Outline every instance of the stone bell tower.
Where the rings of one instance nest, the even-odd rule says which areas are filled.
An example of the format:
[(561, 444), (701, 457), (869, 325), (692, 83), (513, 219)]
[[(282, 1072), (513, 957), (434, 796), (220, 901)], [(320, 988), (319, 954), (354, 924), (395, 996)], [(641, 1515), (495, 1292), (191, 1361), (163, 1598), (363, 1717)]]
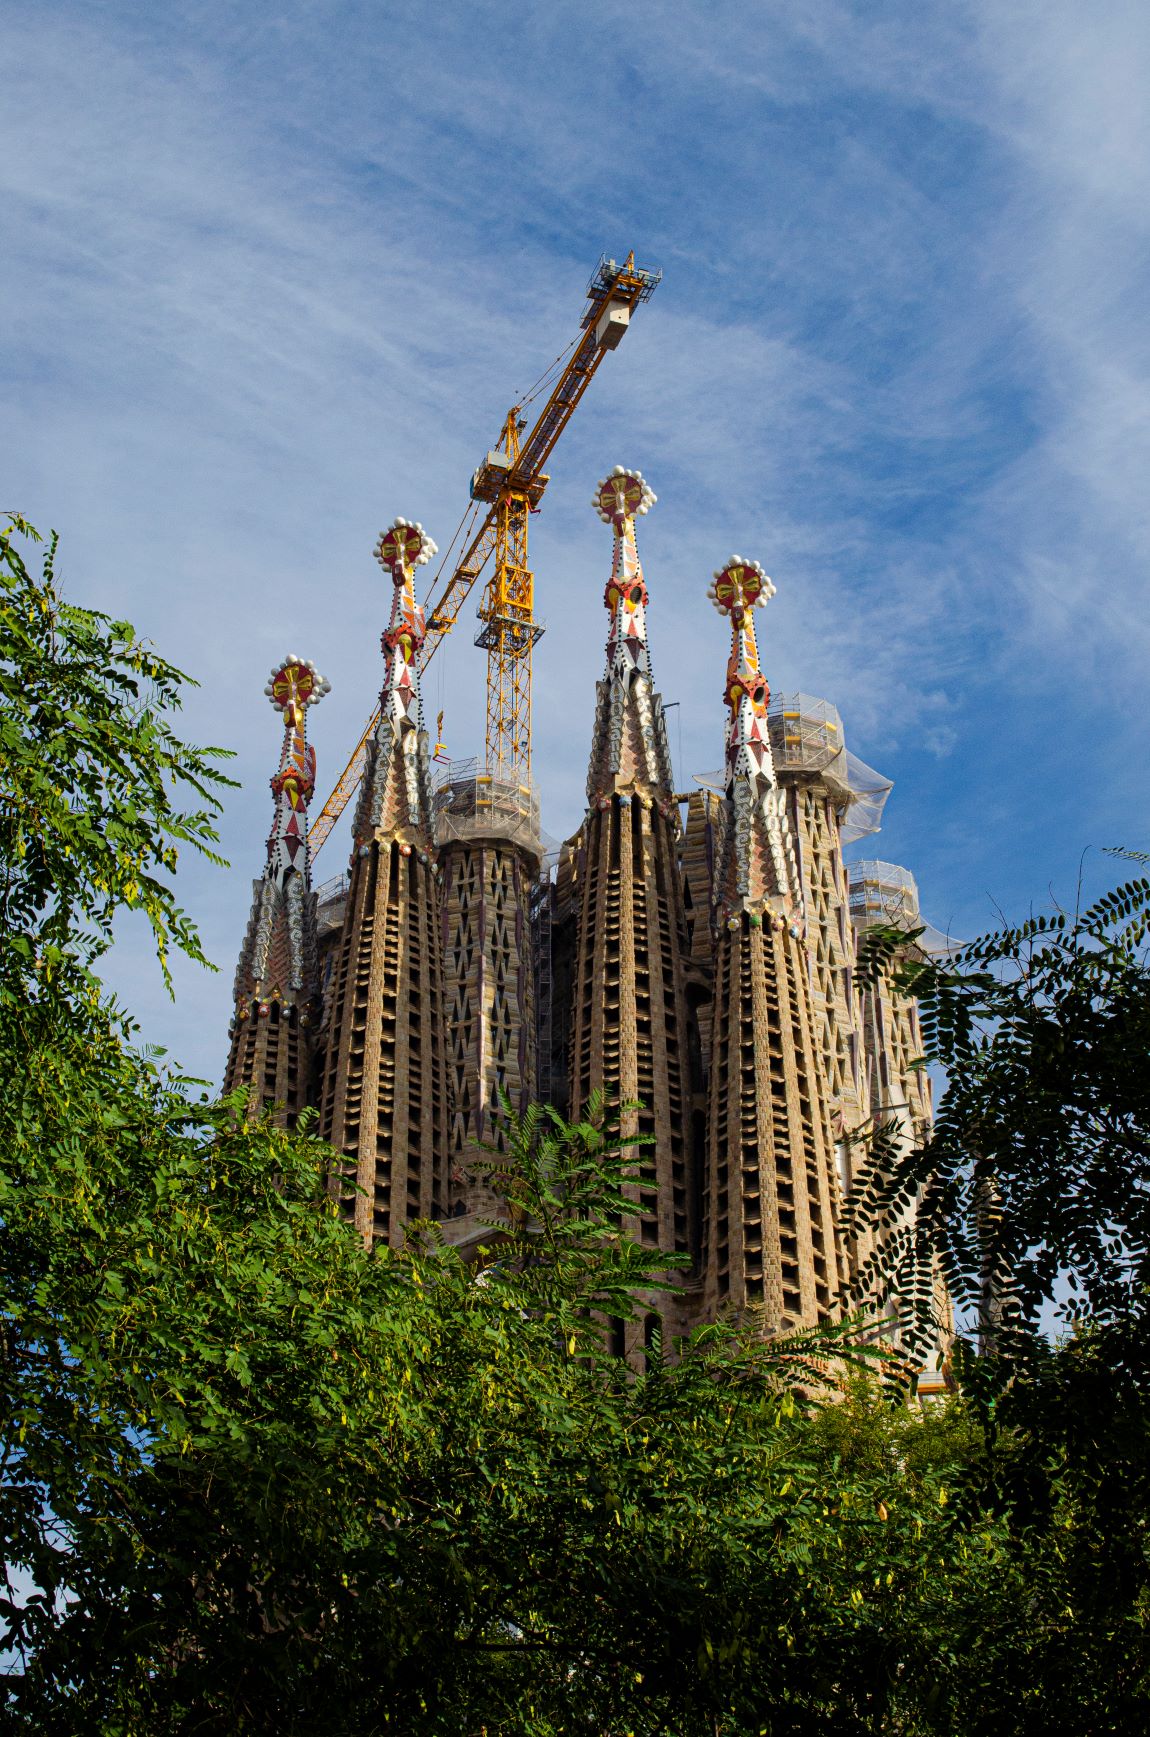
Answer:
[(284, 721), (279, 767), (271, 782), (275, 811), (263, 876), (254, 883), (252, 910), (236, 973), (234, 1013), (224, 1091), (249, 1088), (249, 1114), (258, 1114), (272, 1104), (276, 1121), (290, 1128), (309, 1099), (319, 1007), (316, 955), (315, 902), (311, 886), (306, 811), (315, 786), (316, 755), (306, 739), (307, 712), (331, 687), (310, 662), (292, 654), (273, 667), (265, 692)]
[[(680, 824), (661, 698), (653, 686), (647, 619), (649, 598), (636, 547), (635, 522), (656, 500), (640, 473), (617, 467), (598, 487), (593, 505), (614, 532), (614, 560), (604, 597), (609, 619), (606, 673), (599, 683), (587, 785), (588, 811), (573, 850), (573, 890), (576, 911), (575, 958), (571, 994), (570, 1113), (580, 1115), (592, 1090), (604, 1091), (608, 1104), (639, 1105), (623, 1112), (622, 1132), (652, 1136), (652, 1144), (635, 1149), (644, 1209), (629, 1227), (638, 1240), (695, 1257), (698, 1234), (696, 1203), (691, 1183), (690, 1112), (693, 1085), (684, 974), (687, 934), (677, 853)], [(671, 1293), (663, 1305), (676, 1331), (686, 1330), (681, 1302)]]
[(438, 875), (433, 840), (427, 740), (422, 723), (417, 661), (424, 635), (424, 612), (415, 600), (413, 574), (436, 550), (420, 526), (398, 518), (379, 539), (376, 555), (393, 586), (390, 623), (382, 638), (385, 668), (378, 726), (371, 742), (355, 822), (345, 917), (328, 992), (320, 1132), (343, 1158), (332, 1181), (347, 1215), (363, 1234), (401, 1244), (408, 1221), (442, 1215), (447, 1203), (448, 1099)]
[(837, 1232), (833, 1141), (821, 1059), (812, 1019), (802, 891), (783, 793), (775, 775), (768, 730), (768, 686), (759, 661), (752, 615), (775, 591), (759, 564), (735, 555), (715, 575), (709, 595), (731, 624), (732, 638), (725, 693), (728, 712), (724, 835), (719, 875), (706, 1162), (704, 1312), (709, 1318), (726, 1308), (760, 1311), (765, 1332), (812, 1324), (831, 1312), (841, 1277)]

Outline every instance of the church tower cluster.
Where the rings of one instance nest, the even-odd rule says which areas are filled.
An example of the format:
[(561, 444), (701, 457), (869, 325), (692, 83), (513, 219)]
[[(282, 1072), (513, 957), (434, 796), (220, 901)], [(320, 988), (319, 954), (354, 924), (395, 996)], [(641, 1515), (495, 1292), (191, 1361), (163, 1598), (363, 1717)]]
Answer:
[(917, 1141), (930, 1125), (929, 1083), (920, 1068), (916, 1009), (888, 984), (855, 984), (857, 937), (875, 921), (906, 928), (909, 948), (924, 945), (913, 878), (890, 863), (844, 864), (843, 846), (874, 831), (891, 785), (848, 753), (835, 707), (800, 693), (771, 697), (754, 621), (775, 590), (757, 561), (734, 555), (714, 574), (708, 595), (729, 626), (723, 772), (677, 791), (649, 630), (652, 607), (635, 530), (656, 499), (640, 472), (617, 466), (595, 489), (594, 509), (613, 534), (605, 671), (596, 690), (583, 824), (558, 850), (544, 850), (534, 789), (470, 763), (433, 764), (422, 717), (418, 673), (425, 626), (413, 579), (435, 549), (420, 525), (396, 518), (375, 550), (392, 588), (378, 726), (369, 747), (347, 873), (314, 894), (309, 875), (306, 810), (316, 779), (305, 714), (328, 687), (305, 660), (290, 657), (274, 671), (268, 691), (285, 722), (273, 829), (240, 960), (227, 1084), (290, 1125), (309, 1104), (333, 1153), (329, 1186), (361, 1235), (398, 1245), (413, 1221), (436, 1218), (463, 1249), (488, 1239), (501, 1202), (472, 1171), (472, 1160), (500, 1138), (501, 1109), (542, 1097), (573, 1117), (598, 1093), (629, 1135), (641, 1136), (628, 1232), (648, 1246), (686, 1257), (672, 1289), (651, 1300), (672, 1335), (730, 1312), (772, 1334), (832, 1316), (868, 1254), (846, 1235), (841, 1206), (868, 1126)]

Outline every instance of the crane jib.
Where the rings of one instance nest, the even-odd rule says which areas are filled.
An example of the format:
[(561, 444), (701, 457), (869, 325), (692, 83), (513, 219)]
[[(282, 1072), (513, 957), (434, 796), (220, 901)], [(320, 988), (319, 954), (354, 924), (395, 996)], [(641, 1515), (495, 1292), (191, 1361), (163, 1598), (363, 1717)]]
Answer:
[[(662, 272), (635, 266), (633, 253), (620, 267), (614, 259), (601, 258), (588, 285), (582, 336), (530, 433), (520, 445), (516, 406), (506, 419), (502, 451), (491, 452), (476, 477), (484, 484), (478, 498), (489, 502), (488, 512), (438, 597), (427, 604), (427, 630), (419, 665), (424, 668), (456, 621), (462, 606), (493, 554), (497, 554), (495, 577), (490, 581), (481, 616), (505, 627), (492, 635), (490, 627), (480, 638), (489, 654), (488, 681), (523, 690), (512, 701), (515, 741), (490, 740), (491, 696), (487, 758), (520, 763), (527, 772), (530, 762), (530, 656), (521, 656), (542, 630), (532, 627), (531, 575), (526, 560), (526, 506), (537, 507), (547, 481), (544, 466), (604, 355), (618, 345), (638, 304), (651, 298)], [(361, 781), (368, 741), (378, 719), (378, 711), (370, 720), (336, 786), (311, 828), (311, 856), (315, 857)], [(518, 603), (514, 613), (514, 635), (506, 625), (501, 598), (513, 573)], [(508, 511), (519, 518), (513, 568), (509, 566)], [(529, 587), (525, 602), (520, 596), (524, 582)]]

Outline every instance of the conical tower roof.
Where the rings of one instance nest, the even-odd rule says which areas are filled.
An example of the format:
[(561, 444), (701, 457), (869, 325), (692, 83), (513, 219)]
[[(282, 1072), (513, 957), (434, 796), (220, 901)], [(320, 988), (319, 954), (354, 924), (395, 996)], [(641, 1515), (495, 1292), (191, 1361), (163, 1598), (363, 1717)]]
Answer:
[(393, 582), (390, 619), (382, 640), (385, 668), (378, 727), (370, 744), (364, 783), (356, 818), (342, 931), (325, 988), (325, 1053), (319, 1099), (321, 1133), (338, 1154), (330, 1183), (343, 1211), (362, 1234), (399, 1244), (414, 1219), (438, 1216), (445, 1206), (448, 1092), (439, 892), (434, 855), (426, 736), (422, 728), (417, 661), (424, 635), (424, 614), (414, 599), (413, 574), (436, 550), (420, 525), (398, 517), (380, 537), (374, 553)]
[(639, 472), (619, 466), (600, 483), (592, 502), (600, 517), (614, 528), (614, 560), (603, 598), (610, 617), (606, 674), (599, 684), (587, 786), (588, 801), (593, 805), (622, 791), (640, 790), (664, 801), (672, 794), (673, 775), (661, 700), (654, 689), (646, 617), (648, 594), (636, 546), (635, 519), (646, 513), (657, 498)]
[(291, 1124), (307, 1097), (311, 1041), (297, 1039), (316, 1023), (319, 1007), (314, 896), (311, 891), (307, 823), (308, 804), (315, 787), (315, 753), (306, 740), (306, 713), (330, 688), (311, 662), (292, 654), (273, 667), (265, 692), (283, 719), (284, 729), (279, 765), (271, 783), (275, 809), (263, 875), (254, 883), (252, 909), (236, 972), (235, 1010), (224, 1090), (248, 1087), (251, 1113), (258, 1113), (269, 1102), (278, 1106), (276, 1114)]
[(238, 965), (235, 988), (237, 1002), (274, 997), (299, 999), (312, 992), (309, 978), (314, 971), (314, 936), (310, 933), (305, 906), (311, 889), (306, 810), (315, 787), (315, 751), (306, 741), (306, 714), (331, 688), (310, 661), (291, 654), (274, 666), (264, 691), (282, 717), (284, 727), (279, 766), (270, 784), (276, 808), (267, 844), (267, 861), (262, 878), (255, 883), (252, 915)]
[(759, 916), (768, 908), (796, 924), (802, 921), (801, 888), (784, 798), (776, 777), (768, 730), (769, 686), (760, 666), (752, 611), (767, 602), (776, 589), (759, 564), (736, 554), (714, 573), (709, 593), (716, 608), (731, 620), (732, 638), (724, 695), (729, 714), (725, 766), (729, 821), (720, 883), (721, 918), (734, 921), (743, 910)]
[(425, 635), (425, 616), (414, 595), (414, 569), (428, 562), (438, 549), (419, 524), (398, 517), (379, 538), (375, 556), (392, 580), (394, 588), (389, 626), (380, 640), (385, 659), (385, 676), (380, 698), (380, 720), (368, 749), (367, 764), (353, 832), (358, 845), (373, 836), (383, 838), (400, 835), (428, 850), (432, 842), (432, 816), (426, 735), (423, 728), (418, 662)]

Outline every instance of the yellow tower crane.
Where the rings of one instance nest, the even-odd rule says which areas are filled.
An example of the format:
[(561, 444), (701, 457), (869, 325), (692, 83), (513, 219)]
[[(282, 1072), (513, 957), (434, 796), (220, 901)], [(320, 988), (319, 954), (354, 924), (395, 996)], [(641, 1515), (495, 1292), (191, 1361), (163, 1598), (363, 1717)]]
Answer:
[[(619, 345), (637, 305), (649, 299), (663, 274), (636, 266), (632, 252), (622, 265), (604, 256), (591, 277), (579, 335), (552, 367), (563, 366), (530, 433), (521, 411), (540, 393), (553, 370), (548, 370), (529, 397), (508, 411), (499, 440), (474, 473), (471, 486), (472, 506), (462, 526), (463, 551), (445, 579), (452, 550), (448, 550), (432, 581), (420, 669), (425, 669), (490, 560), (494, 562), (478, 614), (482, 626), (475, 643), (488, 652), (486, 747), (487, 768), (500, 779), (527, 784), (531, 773), (531, 652), (543, 629), (534, 619), (534, 577), (528, 565), (528, 519), (537, 508), (549, 479), (543, 468), (605, 354)], [(310, 829), (311, 856), (315, 857), (362, 780), (368, 743), (380, 719), (378, 709), (369, 721), (341, 777)]]

